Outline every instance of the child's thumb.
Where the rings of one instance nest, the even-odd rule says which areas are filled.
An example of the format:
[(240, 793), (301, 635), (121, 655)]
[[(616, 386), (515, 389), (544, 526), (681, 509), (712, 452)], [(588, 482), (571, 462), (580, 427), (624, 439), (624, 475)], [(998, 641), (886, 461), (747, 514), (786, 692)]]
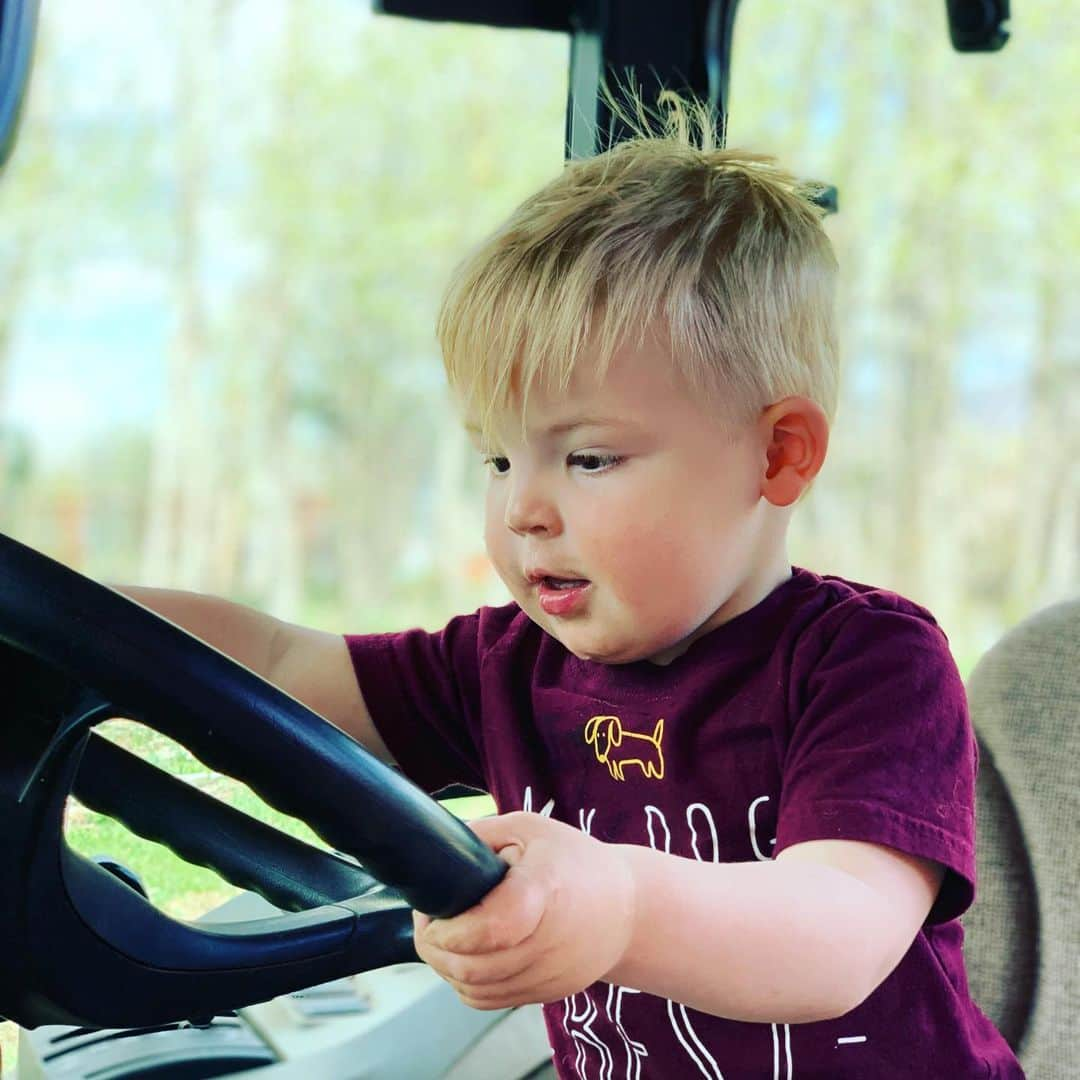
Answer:
[(524, 852), (524, 841), (520, 835), (520, 831), (505, 816), (493, 816), (467, 822), (478, 837), (511, 866), (517, 865)]
[(512, 841), (496, 850), (498, 855), (511, 867), (517, 865), (521, 860), (524, 854), (524, 848), (518, 841)]

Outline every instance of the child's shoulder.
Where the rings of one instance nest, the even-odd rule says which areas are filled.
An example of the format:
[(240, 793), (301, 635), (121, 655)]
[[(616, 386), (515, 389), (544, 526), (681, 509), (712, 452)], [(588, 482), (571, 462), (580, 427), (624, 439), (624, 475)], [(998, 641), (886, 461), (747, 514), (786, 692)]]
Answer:
[(936, 619), (927, 608), (890, 589), (855, 581), (836, 575), (815, 573), (803, 570), (799, 572), (815, 580), (822, 593), (827, 599), (826, 611), (835, 618), (844, 619), (858, 612), (878, 612), (905, 615), (937, 625)]
[(815, 573), (805, 570), (795, 570), (804, 582), (803, 618), (797, 621), (800, 644), (815, 651), (831, 651), (846, 645), (853, 646), (863, 655), (873, 651), (875, 645), (890, 650), (949, 653), (947, 637), (934, 616), (926, 607), (890, 589), (855, 581), (836, 575)]

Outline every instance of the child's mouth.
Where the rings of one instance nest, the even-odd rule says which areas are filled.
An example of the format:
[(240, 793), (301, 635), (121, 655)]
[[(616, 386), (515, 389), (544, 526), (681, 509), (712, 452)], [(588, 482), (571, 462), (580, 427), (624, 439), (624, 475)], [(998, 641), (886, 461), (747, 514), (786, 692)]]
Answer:
[(537, 592), (540, 606), (546, 614), (560, 616), (568, 615), (579, 609), (585, 602), (586, 595), (591, 583), (585, 579), (556, 578), (546, 576), (539, 579), (536, 583)]

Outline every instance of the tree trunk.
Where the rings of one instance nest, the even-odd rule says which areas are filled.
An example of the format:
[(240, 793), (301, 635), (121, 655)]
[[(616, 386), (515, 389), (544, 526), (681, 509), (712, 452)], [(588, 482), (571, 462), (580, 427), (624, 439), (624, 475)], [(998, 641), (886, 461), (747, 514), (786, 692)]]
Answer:
[(206, 301), (203, 280), (202, 220), (206, 199), (209, 116), (207, 76), (201, 73), (207, 55), (213, 55), (211, 25), (205, 7), (183, 6), (176, 77), (176, 95), (179, 136), (177, 151), (175, 215), (175, 257), (171, 268), (177, 323), (166, 361), (165, 395), (154, 431), (141, 572), (142, 580), (188, 588), (200, 588), (212, 558), (214, 497), (219, 485), (216, 460), (219, 437), (211, 400), (215, 392)]

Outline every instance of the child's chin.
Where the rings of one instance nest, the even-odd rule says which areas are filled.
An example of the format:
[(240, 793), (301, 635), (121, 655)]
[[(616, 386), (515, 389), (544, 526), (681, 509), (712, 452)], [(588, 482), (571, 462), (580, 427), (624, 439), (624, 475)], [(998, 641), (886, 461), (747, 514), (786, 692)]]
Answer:
[(563, 620), (547, 616), (541, 609), (531, 605), (525, 609), (530, 618), (575, 657), (584, 661), (610, 665), (622, 665), (646, 659), (655, 651), (648, 643), (619, 636), (606, 637), (595, 615), (590, 613), (583, 618)]
[(617, 665), (632, 663), (645, 658), (646, 652), (639, 647), (634, 647), (632, 643), (622, 642), (605, 642), (588, 639), (585, 635), (563, 634), (553, 634), (566, 649), (579, 659), (600, 664)]

